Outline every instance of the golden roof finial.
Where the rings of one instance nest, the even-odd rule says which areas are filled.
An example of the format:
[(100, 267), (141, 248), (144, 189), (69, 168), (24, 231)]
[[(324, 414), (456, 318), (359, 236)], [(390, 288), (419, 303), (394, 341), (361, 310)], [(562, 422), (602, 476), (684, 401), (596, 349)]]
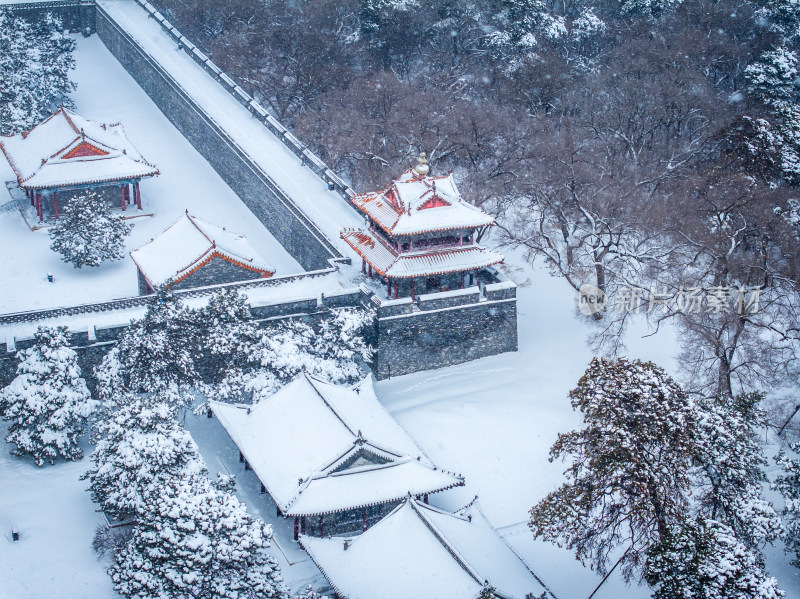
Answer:
[(423, 150), (419, 155), (418, 159), (418, 163), (414, 169), (417, 174), (422, 177), (426, 176), (429, 172), (430, 168), (426, 158), (426, 154)]

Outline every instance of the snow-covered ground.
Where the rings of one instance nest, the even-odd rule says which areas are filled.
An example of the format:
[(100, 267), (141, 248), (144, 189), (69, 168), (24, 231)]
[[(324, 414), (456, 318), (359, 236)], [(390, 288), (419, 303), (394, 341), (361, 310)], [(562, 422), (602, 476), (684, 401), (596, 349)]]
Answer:
[[(395, 378), (376, 384), (377, 396), (437, 464), (466, 476), (466, 487), (431, 496), (431, 503), (443, 508), (459, 508), (477, 494), (488, 518), (562, 599), (586, 597), (601, 579), (595, 573), (579, 565), (568, 552), (533, 540), (526, 526), (529, 508), (562, 481), (563, 464), (548, 462), (548, 452), (558, 433), (580, 424), (567, 398), (591, 358), (584, 325), (575, 317), (575, 298), (571, 288), (539, 266), (530, 267), (512, 252), (507, 259), (506, 274), (518, 283), (520, 352), (491, 357), (452, 367)], [(103, 563), (92, 553), (90, 542), (99, 517), (79, 476), (87, 468), (87, 461), (36, 468), (29, 461), (12, 457), (0, 446), (0, 599), (81, 598), (114, 597)], [(164, 227), (186, 207), (210, 220), (219, 219), (246, 235), (281, 272), (286, 272), (268, 243), (275, 244), (258, 223), (112, 58), (96, 37), (79, 40), (77, 110), (95, 119), (124, 120), (128, 134), (143, 153), (162, 168), (163, 177), (142, 184), (144, 202), (159, 215), (133, 232), (142, 240)], [(75, 283), (54, 265), (42, 267), (46, 236), (23, 256), (13, 242), (24, 235), (15, 232), (17, 215), (0, 215), (0, 246), (7, 257), (0, 266), (0, 280), (13, 296), (58, 305), (66, 299), (135, 284), (135, 273), (115, 272), (122, 264), (88, 275), (94, 282)], [(252, 472), (244, 473), (235, 449), (215, 419), (187, 416), (186, 423), (197, 441), (212, 475), (219, 471), (237, 473), (237, 492), (252, 513), (274, 524), (276, 541), (272, 549), (290, 586), (296, 590), (310, 581), (321, 584), (321, 575), (292, 540), (288, 521), (275, 518), (274, 503), (260, 492)], [(668, 328), (647, 339), (630, 331), (628, 356), (654, 360), (675, 375), (676, 342)], [(768, 566), (790, 597), (800, 597), (800, 576), (779, 548), (767, 549)], [(607, 599), (650, 596), (646, 587), (628, 587), (614, 574), (595, 597)], [(56, 273), (56, 286), (36, 283), (49, 269)], [(32, 275), (14, 271), (18, 263), (37, 268)], [(103, 1), (104, 5), (119, 5), (123, 11), (131, 3)], [(21, 532), (20, 542), (11, 542), (11, 529)], [(184, 55), (173, 49), (176, 62)]]
[[(187, 208), (195, 215), (244, 235), (266, 261), (276, 267), (278, 275), (302, 272), (302, 268), (282, 247), (215, 172), (206, 161), (174, 127), (110, 53), (96, 35), (88, 38), (76, 37), (78, 44), (76, 54), (77, 68), (72, 77), (79, 85), (73, 96), (78, 114), (102, 122), (122, 122), (127, 135), (145, 158), (158, 166), (162, 175), (141, 182), (143, 213), (154, 216), (131, 219), (134, 226), (126, 245), (128, 251), (144, 244), (178, 218)], [(0, 313), (55, 307), (138, 295), (136, 267), (127, 255), (123, 260), (105, 264), (95, 269), (75, 269), (49, 249), (50, 241), (45, 229), (31, 231), (17, 210), (0, 214), (0, 279), (3, 283), (3, 292), (0, 296)], [(14, 176), (7, 162), (0, 157), (0, 181), (14, 180)], [(54, 273), (55, 283), (47, 283), (47, 273)], [(126, 211), (128, 215), (138, 214), (133, 206)], [(4, 183), (0, 194), (7, 194)]]

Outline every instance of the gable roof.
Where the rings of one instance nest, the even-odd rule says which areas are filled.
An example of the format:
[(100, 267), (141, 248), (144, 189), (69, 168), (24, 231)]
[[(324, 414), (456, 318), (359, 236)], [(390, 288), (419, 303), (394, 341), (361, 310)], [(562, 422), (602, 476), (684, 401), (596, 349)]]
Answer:
[(20, 186), (26, 189), (42, 189), (106, 183), (115, 181), (139, 179), (160, 174), (158, 169), (146, 161), (126, 136), (121, 124), (95, 123), (62, 107), (58, 111), (28, 132), (11, 136), (0, 137), (0, 148), (14, 171)]
[(391, 513), (364, 533), (347, 539), (347, 548), (344, 537), (318, 538), (301, 535), (300, 542), (339, 596), (345, 599), (404, 599), (410, 597), (424, 597), (428, 599), (473, 599), (479, 595), (487, 581), (495, 588), (497, 596), (510, 599), (523, 599), (529, 592), (539, 597), (543, 592), (553, 595), (534, 572), (497, 533), (485, 517), (476, 499), (469, 505), (455, 513), (449, 513), (419, 502), (409, 497)]
[(152, 288), (179, 282), (215, 257), (220, 257), (246, 269), (262, 273), (263, 276), (271, 276), (276, 271), (256, 251), (250, 244), (245, 237), (192, 215), (188, 211), (159, 235), (146, 244), (130, 252), (131, 257), (139, 270)]
[[(212, 410), (284, 514), (288, 516), (330, 513), (399, 500), (409, 494), (431, 493), (463, 484), (463, 478), (435, 467), (419, 447), (382, 406), (375, 395), (370, 376), (351, 388), (322, 382), (304, 373), (270, 397), (254, 406), (240, 406), (210, 401)], [(375, 462), (342, 469), (360, 451), (376, 457)]]
[(355, 196), (352, 203), (372, 218), (375, 223), (391, 235), (410, 235), (436, 231), (476, 228), (493, 225), (496, 220), (481, 209), (464, 201), (457, 188), (452, 174), (436, 177), (419, 175), (414, 169), (409, 169), (382, 192), (367, 193)]

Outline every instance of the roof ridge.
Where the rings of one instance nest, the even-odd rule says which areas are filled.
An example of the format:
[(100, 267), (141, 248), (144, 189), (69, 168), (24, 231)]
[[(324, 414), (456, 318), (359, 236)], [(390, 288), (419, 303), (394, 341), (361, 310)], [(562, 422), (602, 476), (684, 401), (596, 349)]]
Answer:
[[(481, 585), (485, 585), (486, 579), (482, 579), (475, 569), (469, 564), (467, 560), (452, 544), (446, 537), (421, 511), (417, 501), (409, 495), (407, 500), (414, 511), (431, 532), (462, 568), (477, 582)], [(443, 512), (447, 515), (454, 515)]]
[(352, 425), (340, 414), (338, 412), (324, 396), (312, 381), (315, 381), (322, 384), (323, 382), (311, 376), (304, 370), (301, 375), (307, 380), (316, 393), (329, 409), (349, 432), (355, 437), (361, 436), (355, 430), (354, 432)]
[[(57, 113), (61, 112), (69, 125), (75, 132), (78, 136), (82, 132), (78, 128), (74, 122), (65, 106), (62, 103)], [(47, 120), (40, 124), (40, 125), (49, 120), (48, 118)]]

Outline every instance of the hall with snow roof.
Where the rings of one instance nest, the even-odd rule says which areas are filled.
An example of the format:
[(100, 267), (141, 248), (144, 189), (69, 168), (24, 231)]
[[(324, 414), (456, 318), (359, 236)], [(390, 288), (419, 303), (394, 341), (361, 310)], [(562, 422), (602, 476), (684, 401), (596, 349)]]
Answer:
[(270, 397), (254, 405), (237, 405), (211, 401), (210, 408), (238, 449), (246, 470), (252, 470), (261, 482), (263, 492), (268, 493), (276, 503), (279, 515), (293, 519), (295, 540), (301, 534), (320, 536), (365, 531), (400, 504), (409, 494), (426, 502), (431, 494), (464, 485), (462, 476), (437, 467), (380, 403), (375, 393), (371, 375), (352, 387), (327, 383), (304, 373)]
[(187, 211), (161, 233), (142, 246), (130, 252), (130, 256), (137, 268), (139, 294), (144, 295), (152, 293), (158, 288), (164, 287), (176, 290), (225, 283), (272, 277), (276, 270), (253, 247), (244, 236), (191, 214)]
[(112, 204), (120, 207), (124, 212), (131, 203), (141, 210), (142, 204), (139, 184), (142, 179), (159, 175), (158, 168), (146, 160), (128, 139), (120, 123), (98, 123), (85, 118), (62, 106), (58, 111), (30, 130), (16, 135), (0, 137), (0, 149), (17, 177), (16, 189), (9, 186), (9, 193), (22, 192), (39, 222), (59, 218), (59, 204), (90, 189), (99, 192)]

